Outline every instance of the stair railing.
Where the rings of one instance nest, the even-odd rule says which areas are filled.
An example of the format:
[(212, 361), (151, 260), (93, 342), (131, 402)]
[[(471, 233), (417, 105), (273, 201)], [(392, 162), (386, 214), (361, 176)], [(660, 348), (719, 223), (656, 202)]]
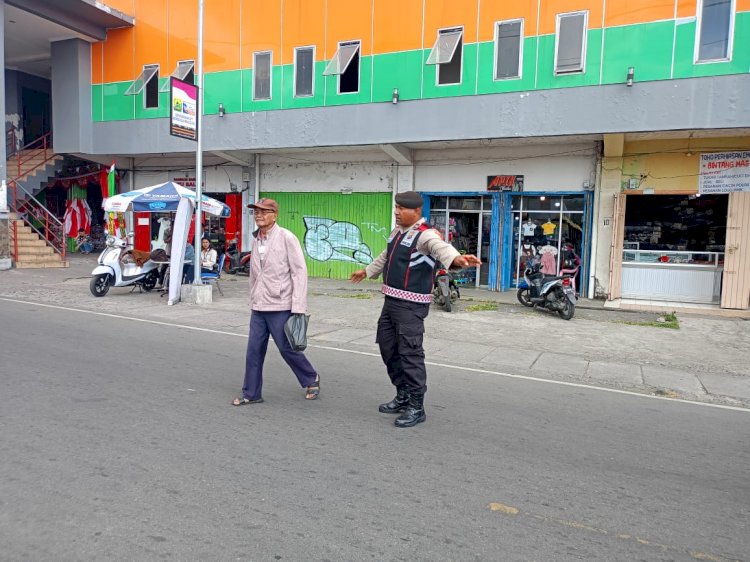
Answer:
[[(11, 211), (15, 213), (35, 232), (64, 260), (66, 255), (67, 246), (63, 223), (16, 180), (10, 180), (9, 185), (11, 194), (10, 203)], [(14, 249), (13, 260), (18, 261), (18, 238), (17, 223), (13, 221)]]
[[(55, 155), (52, 151), (52, 133), (48, 132), (39, 138), (16, 150), (12, 157), (16, 162), (16, 176), (12, 179), (19, 179), (23, 175), (27, 175), (39, 168), (47, 164)], [(34, 166), (25, 170), (23, 168), (24, 163), (28, 162), (42, 154), (42, 160)], [(9, 132), (9, 136), (14, 144), (17, 142), (16, 130), (13, 126)]]

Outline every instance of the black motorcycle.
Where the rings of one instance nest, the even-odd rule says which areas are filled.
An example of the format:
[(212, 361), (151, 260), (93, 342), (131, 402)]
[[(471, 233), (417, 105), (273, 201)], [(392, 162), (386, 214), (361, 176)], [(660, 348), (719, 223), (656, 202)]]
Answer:
[(227, 252), (228, 273), (232, 274), (249, 275), (250, 261), (251, 252), (249, 251), (239, 253), (236, 240), (233, 240), (228, 243)]
[(459, 289), (452, 276), (446, 269), (441, 267), (436, 271), (433, 292), (433, 299), (435, 303), (446, 311), (451, 312), (453, 303), (460, 297)]
[(547, 276), (541, 270), (541, 264), (538, 256), (530, 259), (524, 272), (524, 279), (519, 285), (517, 296), (520, 303), (528, 307), (541, 307), (557, 313), (563, 320), (569, 320), (574, 316), (576, 301), (575, 293), (571, 285), (571, 276)]

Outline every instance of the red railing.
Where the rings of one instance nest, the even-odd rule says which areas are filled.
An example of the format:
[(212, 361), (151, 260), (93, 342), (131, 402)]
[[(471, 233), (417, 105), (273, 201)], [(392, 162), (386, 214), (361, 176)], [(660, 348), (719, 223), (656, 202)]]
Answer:
[[(23, 175), (27, 175), (44, 165), (55, 156), (51, 149), (52, 133), (50, 132), (37, 139), (19, 149), (14, 153), (12, 158), (15, 162), (16, 174), (12, 179), (19, 179)], [(40, 158), (39, 162), (32, 166), (25, 169), (23, 165), (38, 158)]]
[[(64, 227), (61, 221), (55, 216), (27, 190), (17, 180), (9, 180), (10, 191), (9, 206), (12, 212), (16, 213), (20, 219), (43, 239), (64, 261), (67, 248)], [(14, 238), (13, 257), (14, 261), (18, 261), (18, 238), (17, 223), (12, 221)]]

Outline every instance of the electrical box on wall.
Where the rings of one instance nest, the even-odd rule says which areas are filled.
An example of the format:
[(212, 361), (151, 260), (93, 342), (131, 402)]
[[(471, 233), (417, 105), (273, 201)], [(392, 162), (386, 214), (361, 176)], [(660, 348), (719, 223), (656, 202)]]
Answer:
[(250, 173), (248, 172), (242, 172), (242, 181), (245, 182), (249, 182), (250, 180)]

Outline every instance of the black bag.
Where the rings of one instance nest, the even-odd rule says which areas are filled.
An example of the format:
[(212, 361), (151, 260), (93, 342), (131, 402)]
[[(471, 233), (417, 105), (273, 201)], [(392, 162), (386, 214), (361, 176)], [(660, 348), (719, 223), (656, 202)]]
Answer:
[(284, 328), (286, 336), (291, 346), (294, 351), (304, 351), (307, 346), (307, 330), (309, 319), (309, 315), (305, 314), (292, 314), (286, 322)]

